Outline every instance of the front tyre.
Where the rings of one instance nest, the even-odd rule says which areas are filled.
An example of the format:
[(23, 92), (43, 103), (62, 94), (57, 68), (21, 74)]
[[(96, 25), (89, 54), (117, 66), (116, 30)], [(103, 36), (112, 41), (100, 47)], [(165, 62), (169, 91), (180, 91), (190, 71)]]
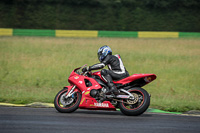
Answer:
[(132, 101), (131, 99), (125, 100), (121, 100), (123, 101), (119, 103), (119, 107), (122, 113), (126, 115), (133, 116), (141, 115), (143, 113), (147, 110), (150, 104), (150, 98), (149, 93), (145, 90), (139, 87), (135, 87), (133, 88), (129, 90), (128, 90), (134, 97), (134, 98)]
[(68, 89), (64, 89), (59, 92), (58, 93), (55, 98), (54, 101), (54, 105), (57, 111), (61, 112), (62, 113), (69, 113), (73, 112), (78, 109), (81, 99), (81, 94), (78, 92), (74, 93), (71, 97), (65, 98), (66, 95), (68, 91)]

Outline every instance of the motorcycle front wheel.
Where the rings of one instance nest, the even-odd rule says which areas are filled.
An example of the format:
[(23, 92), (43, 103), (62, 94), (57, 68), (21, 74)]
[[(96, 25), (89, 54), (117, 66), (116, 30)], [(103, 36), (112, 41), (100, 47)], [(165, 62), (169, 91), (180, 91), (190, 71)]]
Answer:
[(122, 113), (126, 115), (133, 116), (141, 115), (143, 113), (147, 110), (150, 104), (150, 96), (148, 92), (142, 88), (139, 87), (135, 87), (133, 88), (129, 90), (128, 90), (134, 97), (134, 99), (123, 100), (120, 102), (119, 103), (119, 107)]
[(72, 96), (67, 98), (65, 97), (68, 91), (68, 89), (64, 89), (59, 92), (57, 94), (54, 100), (54, 105), (57, 111), (61, 112), (62, 113), (69, 113), (73, 112), (78, 109), (81, 99), (81, 94), (78, 92), (74, 93)]

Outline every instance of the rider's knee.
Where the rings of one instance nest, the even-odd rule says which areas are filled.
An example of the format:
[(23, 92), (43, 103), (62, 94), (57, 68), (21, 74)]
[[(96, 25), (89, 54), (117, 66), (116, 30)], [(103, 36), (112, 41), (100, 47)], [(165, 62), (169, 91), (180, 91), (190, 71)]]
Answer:
[(101, 75), (106, 76), (108, 74), (107, 71), (108, 70), (102, 69), (101, 71)]

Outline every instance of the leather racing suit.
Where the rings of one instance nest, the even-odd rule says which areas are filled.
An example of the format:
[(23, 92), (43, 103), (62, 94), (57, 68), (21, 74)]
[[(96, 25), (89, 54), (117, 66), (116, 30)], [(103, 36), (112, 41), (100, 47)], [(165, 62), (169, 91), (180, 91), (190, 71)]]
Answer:
[[(129, 74), (126, 70), (124, 66), (121, 58), (119, 54), (115, 55), (107, 55), (104, 60), (100, 63), (93, 65), (89, 67), (89, 70), (92, 70), (102, 69), (102, 70), (101, 71), (102, 78), (106, 81), (109, 88), (110, 88), (110, 92), (113, 92), (114, 94), (118, 94), (118, 91), (115, 86), (113, 82), (113, 80), (119, 80), (125, 78), (129, 76)], [(103, 69), (106, 65), (107, 65), (109, 70), (105, 69)]]

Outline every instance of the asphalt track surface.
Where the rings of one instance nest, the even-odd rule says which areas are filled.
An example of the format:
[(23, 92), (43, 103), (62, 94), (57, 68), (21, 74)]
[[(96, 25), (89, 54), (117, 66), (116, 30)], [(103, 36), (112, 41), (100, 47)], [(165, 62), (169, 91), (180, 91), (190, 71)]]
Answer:
[(120, 111), (111, 112), (109, 111), (98, 111), (82, 110), (78, 109), (75, 113), (59, 113), (53, 108), (40, 108), (18, 107), (10, 107), (0, 106), (0, 133), (63, 133), (110, 133), (200, 133), (200, 116), (189, 116), (169, 114), (165, 114), (145, 113), (139, 116), (131, 116), (133, 117), (123, 115)]

